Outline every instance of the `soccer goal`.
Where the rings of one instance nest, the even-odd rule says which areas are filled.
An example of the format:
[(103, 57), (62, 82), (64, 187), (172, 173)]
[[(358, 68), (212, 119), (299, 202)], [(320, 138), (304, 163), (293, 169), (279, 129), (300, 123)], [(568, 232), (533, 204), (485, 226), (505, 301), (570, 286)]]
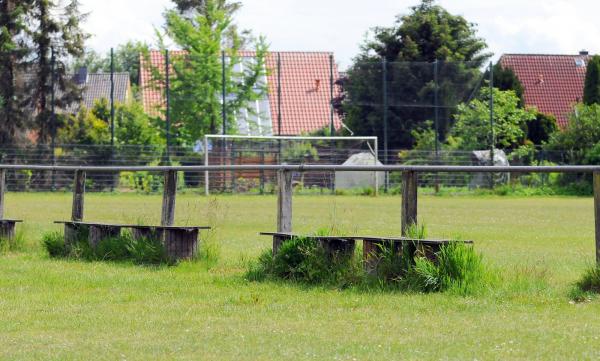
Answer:
[[(251, 136), (229, 135), (205, 135), (203, 144), (205, 165), (282, 164), (324, 164), (375, 165), (379, 164), (377, 137), (338, 137), (316, 136)], [(293, 174), (293, 184), (305, 190), (329, 190), (372, 187), (377, 192), (380, 181), (384, 176), (379, 172), (342, 172), (336, 173), (311, 171)], [(253, 190), (263, 193), (273, 189), (276, 182), (276, 173), (272, 171), (206, 171), (204, 175), (205, 179), (205, 192), (207, 196), (214, 190), (221, 192), (246, 192)]]

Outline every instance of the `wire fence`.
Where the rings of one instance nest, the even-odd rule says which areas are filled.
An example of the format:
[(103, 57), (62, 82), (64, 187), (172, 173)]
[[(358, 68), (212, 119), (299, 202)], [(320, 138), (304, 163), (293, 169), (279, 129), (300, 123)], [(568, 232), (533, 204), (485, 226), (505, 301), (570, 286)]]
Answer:
[[(206, 164), (204, 150), (172, 146), (170, 153), (170, 162), (166, 161), (165, 147), (151, 146), (102, 146), (56, 145), (53, 153), (51, 147), (9, 148), (0, 148), (0, 163), (33, 165), (44, 164), (71, 166), (141, 166), (166, 165), (201, 166)], [(275, 165), (280, 164), (301, 165), (371, 165), (374, 154), (360, 142), (344, 147), (332, 144), (312, 144), (308, 152), (295, 153), (291, 150), (306, 150), (305, 143), (290, 143), (279, 148), (275, 142), (253, 144), (214, 144), (208, 155), (208, 164), (213, 165)], [(374, 172), (348, 172), (309, 171), (293, 173), (293, 183), (298, 192), (315, 193), (372, 192), (374, 188)], [(209, 193), (274, 193), (276, 185), (276, 172), (268, 170), (208, 171)], [(95, 172), (88, 175), (86, 187), (89, 191), (158, 192), (162, 189), (163, 175), (146, 171), (130, 172)], [(12, 191), (62, 191), (72, 189), (73, 173), (68, 171), (8, 170), (7, 175), (7, 188)], [(388, 165), (488, 165), (486, 160), (482, 160), (476, 156), (476, 152), (451, 151), (439, 151), (436, 157), (436, 151), (392, 150), (388, 152)], [(419, 178), (419, 187), (455, 187), (476, 188), (489, 186), (488, 177), (475, 173), (422, 173)], [(520, 165), (565, 164), (566, 152), (550, 152), (539, 149), (532, 149), (532, 153), (517, 158), (514, 153), (507, 152), (508, 165)], [(181, 174), (179, 188), (201, 193), (205, 192), (206, 173), (197, 171), (186, 171)], [(384, 190), (386, 177), (389, 191), (398, 191), (401, 186), (400, 174), (393, 173), (379, 175), (379, 187)], [(514, 175), (510, 181), (530, 185), (531, 179)], [(347, 163), (350, 158), (366, 155), (370, 155), (367, 162)], [(509, 178), (498, 177), (496, 185), (507, 183)]]

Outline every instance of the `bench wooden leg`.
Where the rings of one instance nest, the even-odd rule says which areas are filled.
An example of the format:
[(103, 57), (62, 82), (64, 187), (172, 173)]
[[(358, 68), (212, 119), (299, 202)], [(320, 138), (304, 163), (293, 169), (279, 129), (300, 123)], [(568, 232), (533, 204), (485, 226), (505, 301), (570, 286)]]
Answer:
[(324, 248), (326, 253), (331, 257), (352, 257), (354, 252), (356, 243), (354, 239), (346, 239), (342, 238), (338, 239), (319, 239), (320, 245)]
[(15, 236), (15, 224), (17, 223), (10, 221), (1, 221), (0, 224), (0, 238), (8, 240), (13, 240)]
[(121, 227), (112, 225), (90, 225), (89, 230), (88, 241), (90, 246), (95, 249), (102, 240), (106, 239), (120, 236)]
[(74, 244), (80, 240), (88, 237), (89, 233), (89, 227), (85, 225), (69, 223), (64, 223), (64, 239), (66, 248), (68, 249)]
[(173, 260), (188, 259), (193, 258), (196, 254), (198, 243), (198, 235), (199, 231), (197, 229), (193, 230), (185, 229), (164, 229), (164, 243), (168, 257)]
[(402, 243), (385, 240), (371, 240), (365, 239), (363, 242), (363, 266), (366, 273), (370, 275), (373, 275), (377, 273), (380, 262), (385, 252), (392, 252), (398, 255), (402, 250)]

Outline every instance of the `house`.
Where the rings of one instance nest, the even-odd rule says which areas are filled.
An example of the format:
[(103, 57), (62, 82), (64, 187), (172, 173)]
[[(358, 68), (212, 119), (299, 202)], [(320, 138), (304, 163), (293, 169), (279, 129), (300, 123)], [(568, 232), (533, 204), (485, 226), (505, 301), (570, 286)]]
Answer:
[[(82, 88), (82, 99), (80, 104), (75, 104), (69, 107), (69, 112), (76, 112), (80, 105), (84, 106), (88, 109), (92, 108), (97, 100), (104, 98), (110, 101), (111, 97), (111, 73), (88, 73), (87, 68), (80, 68), (78, 72), (73, 77), (76, 84)], [(128, 102), (132, 99), (131, 94), (131, 86), (128, 72), (113, 72), (114, 92), (114, 103), (124, 103)]]
[[(313, 132), (329, 126), (331, 119), (331, 105), (330, 80), (332, 71), (334, 81), (339, 77), (337, 66), (333, 61), (333, 69), (330, 68), (330, 60), (334, 56), (328, 52), (270, 52), (265, 60), (268, 74), (260, 81), (267, 84), (267, 94), (250, 106), (256, 111), (252, 112), (243, 111), (236, 115), (238, 134), (245, 135), (298, 135)], [(165, 96), (164, 81), (153, 81), (152, 70), (157, 70), (163, 78), (165, 74), (165, 54), (158, 51), (151, 51), (149, 57), (141, 56), (140, 85), (142, 101), (146, 112), (153, 116), (163, 116), (165, 106)], [(250, 51), (243, 51), (239, 54), (244, 59), (241, 63), (252, 60), (255, 53)], [(333, 113), (334, 128), (339, 129), (342, 124), (338, 115)], [(173, 51), (169, 53), (174, 57), (185, 54), (181, 51)], [(338, 95), (339, 90), (335, 86), (334, 97)], [(281, 114), (281, 129), (279, 129), (279, 114)], [(279, 61), (281, 72), (277, 72)]]
[(531, 54), (508, 54), (502, 55), (499, 61), (503, 67), (512, 69), (524, 87), (524, 100), (526, 106), (535, 106), (540, 112), (554, 115), (560, 128), (564, 128), (568, 123), (568, 116), (572, 112), (574, 104), (582, 101), (587, 62), (591, 59), (587, 51), (583, 51), (576, 55), (553, 55)]

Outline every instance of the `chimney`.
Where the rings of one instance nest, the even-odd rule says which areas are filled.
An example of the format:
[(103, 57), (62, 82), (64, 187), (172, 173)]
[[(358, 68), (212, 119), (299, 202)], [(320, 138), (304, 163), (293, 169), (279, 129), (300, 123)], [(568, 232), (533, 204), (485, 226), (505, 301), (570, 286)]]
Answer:
[(582, 49), (581, 51), (580, 49), (579, 55), (583, 56), (587, 56), (589, 55), (589, 51), (588, 51), (584, 49)]
[(77, 74), (77, 83), (81, 85), (83, 85), (87, 83), (87, 79), (88, 75), (87, 67), (80, 67)]
[(320, 90), (320, 86), (321, 80), (319, 79), (315, 79), (315, 91), (319, 92), (318, 91)]

